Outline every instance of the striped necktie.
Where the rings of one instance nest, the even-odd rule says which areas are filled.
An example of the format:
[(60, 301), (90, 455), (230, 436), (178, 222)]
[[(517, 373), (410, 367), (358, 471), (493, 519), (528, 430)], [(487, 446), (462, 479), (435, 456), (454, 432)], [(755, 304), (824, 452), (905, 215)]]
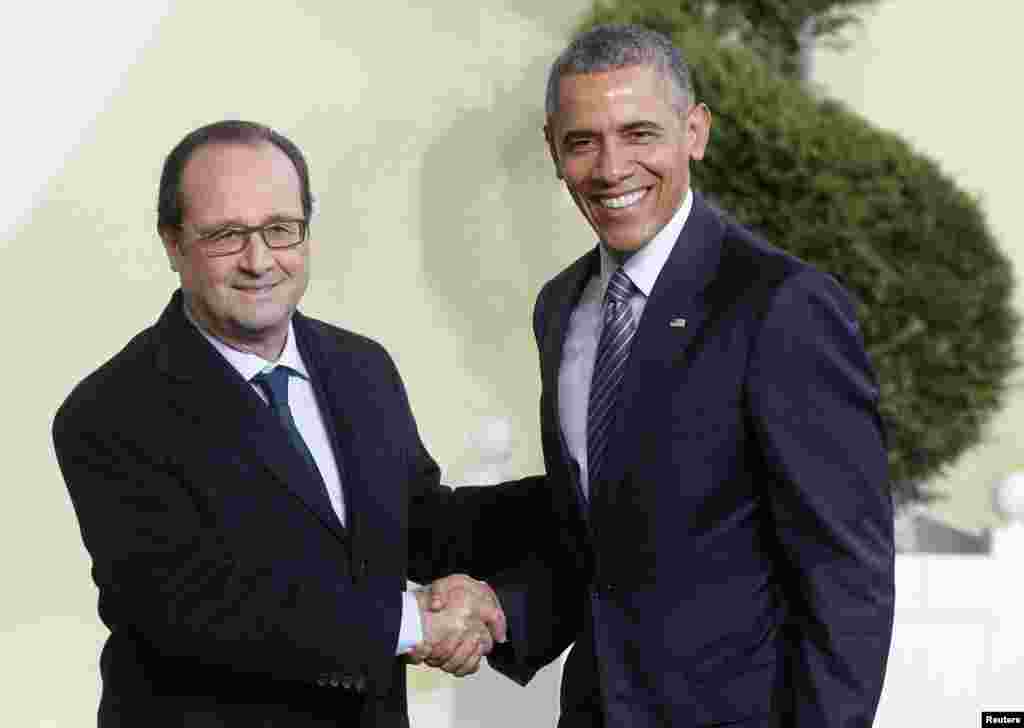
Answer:
[(591, 384), (588, 412), (587, 435), (588, 482), (591, 493), (600, 476), (610, 433), (610, 428), (615, 416), (615, 404), (636, 326), (629, 301), (634, 288), (633, 283), (621, 267), (612, 274), (605, 296), (603, 307), (603, 325), (597, 350)]

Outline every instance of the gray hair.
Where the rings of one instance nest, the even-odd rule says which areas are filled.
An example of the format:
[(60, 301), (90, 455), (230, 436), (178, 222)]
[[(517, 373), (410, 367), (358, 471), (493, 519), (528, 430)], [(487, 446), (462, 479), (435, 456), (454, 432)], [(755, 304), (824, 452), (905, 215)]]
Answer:
[(675, 98), (673, 104), (682, 113), (686, 111), (693, 97), (690, 70), (678, 48), (665, 35), (637, 25), (610, 24), (593, 27), (575, 38), (553, 63), (548, 78), (545, 103), (546, 114), (550, 116), (558, 111), (559, 87), (562, 77), (569, 75), (599, 73), (631, 66), (649, 65), (672, 83)]

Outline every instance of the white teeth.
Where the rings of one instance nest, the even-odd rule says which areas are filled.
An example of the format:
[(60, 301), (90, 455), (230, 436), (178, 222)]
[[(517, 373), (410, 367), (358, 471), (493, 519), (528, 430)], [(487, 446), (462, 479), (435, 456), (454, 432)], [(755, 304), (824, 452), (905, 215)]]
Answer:
[(624, 208), (632, 205), (639, 201), (645, 194), (647, 190), (641, 189), (634, 192), (623, 195), (618, 197), (601, 199), (600, 204), (606, 208), (617, 209)]

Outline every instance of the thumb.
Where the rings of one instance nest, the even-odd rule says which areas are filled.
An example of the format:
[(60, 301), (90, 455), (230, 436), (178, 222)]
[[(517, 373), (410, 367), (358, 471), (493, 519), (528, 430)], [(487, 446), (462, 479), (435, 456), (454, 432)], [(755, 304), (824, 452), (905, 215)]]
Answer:
[(445, 579), (440, 579), (435, 581), (429, 586), (430, 604), (431, 611), (440, 611), (447, 605), (447, 598), (448, 586)]
[(419, 665), (431, 655), (431, 647), (426, 642), (420, 642), (405, 654), (409, 663), (416, 665)]
[(495, 642), (504, 644), (507, 640), (507, 626), (506, 617), (503, 611), (499, 606), (482, 609), (480, 616), (481, 620), (489, 630)]

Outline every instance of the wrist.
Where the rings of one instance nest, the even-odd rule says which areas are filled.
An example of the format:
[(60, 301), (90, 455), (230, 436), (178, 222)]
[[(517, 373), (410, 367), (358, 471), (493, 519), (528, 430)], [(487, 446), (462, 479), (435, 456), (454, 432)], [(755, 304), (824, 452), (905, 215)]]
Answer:
[(418, 616), (421, 627), (421, 644), (423, 648), (429, 650), (432, 646), (432, 642), (435, 636), (433, 632), (437, 629), (430, 606), (431, 602), (431, 594), (429, 588), (425, 587), (414, 589), (413, 595), (416, 601), (418, 609)]

